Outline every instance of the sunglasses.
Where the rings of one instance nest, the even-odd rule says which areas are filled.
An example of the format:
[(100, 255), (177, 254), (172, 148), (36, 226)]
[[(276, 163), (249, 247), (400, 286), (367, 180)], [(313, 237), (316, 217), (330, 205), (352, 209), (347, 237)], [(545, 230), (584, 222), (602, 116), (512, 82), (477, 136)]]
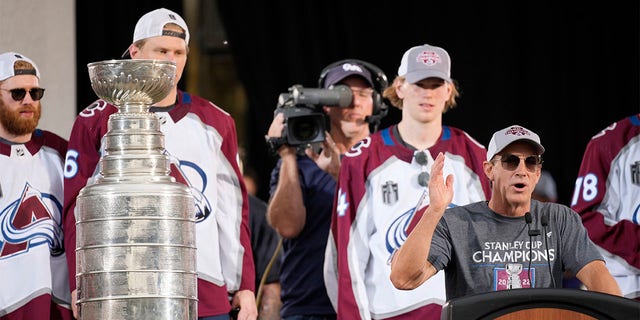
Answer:
[[(24, 88), (17, 88), (13, 89), (0, 89), (4, 91), (9, 91), (11, 94), (12, 99), (16, 101), (21, 101), (25, 98), (27, 91), (28, 90)], [(32, 99), (32, 100), (37, 101), (41, 99), (43, 97), (45, 89), (43, 88), (33, 88), (29, 90), (28, 91), (29, 93)]]
[(495, 160), (501, 160), (502, 166), (505, 170), (513, 171), (517, 169), (520, 164), (521, 160), (523, 160), (528, 171), (533, 172), (537, 169), (537, 167), (543, 163), (543, 158), (539, 155), (534, 155), (523, 157), (511, 154), (506, 154)]
[(414, 154), (414, 158), (416, 162), (417, 163), (422, 166), (423, 170), (417, 177), (419, 185), (423, 187), (427, 187), (428, 185), (429, 180), (430, 176), (428, 172), (426, 170), (426, 166), (428, 163), (427, 154), (423, 151), (419, 151)]

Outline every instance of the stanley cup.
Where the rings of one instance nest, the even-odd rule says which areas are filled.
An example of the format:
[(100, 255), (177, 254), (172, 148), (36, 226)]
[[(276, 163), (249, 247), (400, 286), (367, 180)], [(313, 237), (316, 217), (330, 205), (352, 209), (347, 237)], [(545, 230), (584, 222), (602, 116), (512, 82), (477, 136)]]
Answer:
[(176, 63), (154, 60), (110, 60), (88, 64), (92, 88), (100, 98), (116, 106), (119, 112), (110, 115), (97, 177), (80, 191), (76, 204), (76, 258), (79, 318), (88, 320), (111, 319), (167, 319), (197, 319), (197, 284), (194, 199), (188, 187), (175, 181), (170, 175), (170, 159), (164, 152), (164, 139), (157, 117), (149, 111), (150, 106), (167, 96), (174, 83)]

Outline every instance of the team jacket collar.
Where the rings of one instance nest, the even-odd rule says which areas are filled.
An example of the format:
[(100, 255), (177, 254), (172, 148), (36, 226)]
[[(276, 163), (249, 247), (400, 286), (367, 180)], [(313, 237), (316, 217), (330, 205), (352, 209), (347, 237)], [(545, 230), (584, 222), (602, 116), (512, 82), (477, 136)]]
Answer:
[(189, 93), (179, 90), (178, 89), (176, 105), (173, 109), (168, 112), (174, 122), (177, 122), (186, 116), (189, 112), (191, 108), (191, 96)]
[(25, 155), (25, 150), (29, 152), (32, 155), (38, 152), (42, 146), (44, 142), (44, 137), (43, 133), (40, 129), (36, 129), (33, 133), (30, 141), (23, 144), (9, 144), (0, 140), (0, 154), (7, 156), (21, 156)]

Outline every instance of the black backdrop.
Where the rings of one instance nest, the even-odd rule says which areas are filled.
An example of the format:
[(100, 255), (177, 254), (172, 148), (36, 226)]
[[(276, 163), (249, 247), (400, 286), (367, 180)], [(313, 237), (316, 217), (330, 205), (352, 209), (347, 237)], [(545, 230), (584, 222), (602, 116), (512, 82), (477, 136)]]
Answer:
[[(640, 111), (640, 4), (636, 1), (622, 1), (618, 4), (606, 3), (590, 6), (583, 3), (579, 6), (553, 1), (522, 2), (510, 1), (502, 3), (491, 2), (363, 1), (330, 0), (316, 1), (274, 0), (265, 1), (219, 0), (218, 6), (239, 76), (247, 92), (248, 108), (246, 115), (248, 164), (258, 171), (262, 181), (260, 197), (266, 198), (268, 176), (275, 159), (268, 155), (263, 139), (272, 118), (278, 95), (294, 84), (317, 86), (318, 75), (324, 66), (338, 59), (355, 58), (369, 61), (384, 69), (390, 81), (395, 77), (402, 53), (411, 46), (427, 43), (444, 47), (452, 57), (452, 77), (458, 82), (462, 93), (458, 107), (445, 114), (443, 123), (463, 129), (486, 146), (492, 132), (512, 124), (520, 124), (539, 133), (547, 150), (544, 167), (555, 176), (561, 203), (569, 204), (574, 182), (584, 149), (591, 136), (618, 119)], [(132, 27), (141, 14), (154, 8), (164, 6), (181, 13), (181, 1), (147, 1), (100, 0), (77, 2), (79, 107), (94, 98), (85, 75), (87, 62), (118, 57), (131, 41)], [(383, 121), (382, 128), (399, 121), (399, 110), (393, 109)]]

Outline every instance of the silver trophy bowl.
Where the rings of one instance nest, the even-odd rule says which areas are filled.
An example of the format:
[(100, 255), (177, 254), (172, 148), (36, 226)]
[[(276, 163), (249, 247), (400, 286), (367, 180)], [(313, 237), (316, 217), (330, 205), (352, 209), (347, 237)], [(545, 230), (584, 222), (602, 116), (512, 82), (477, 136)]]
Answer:
[(99, 97), (117, 107), (119, 111), (109, 116), (107, 132), (102, 141), (103, 152), (98, 165), (98, 174), (80, 191), (76, 203), (76, 272), (79, 319), (166, 319), (197, 319), (197, 278), (195, 232), (195, 202), (188, 186), (178, 183), (170, 174), (171, 161), (164, 150), (164, 138), (156, 115), (148, 111), (150, 106), (166, 97), (174, 84), (176, 66), (172, 62), (153, 60), (112, 60), (88, 64), (91, 85)]
[(150, 106), (166, 97), (170, 90), (174, 84), (176, 69), (176, 64), (170, 61), (152, 60), (109, 60), (87, 64), (92, 88), (98, 97), (118, 107), (132, 104)]

